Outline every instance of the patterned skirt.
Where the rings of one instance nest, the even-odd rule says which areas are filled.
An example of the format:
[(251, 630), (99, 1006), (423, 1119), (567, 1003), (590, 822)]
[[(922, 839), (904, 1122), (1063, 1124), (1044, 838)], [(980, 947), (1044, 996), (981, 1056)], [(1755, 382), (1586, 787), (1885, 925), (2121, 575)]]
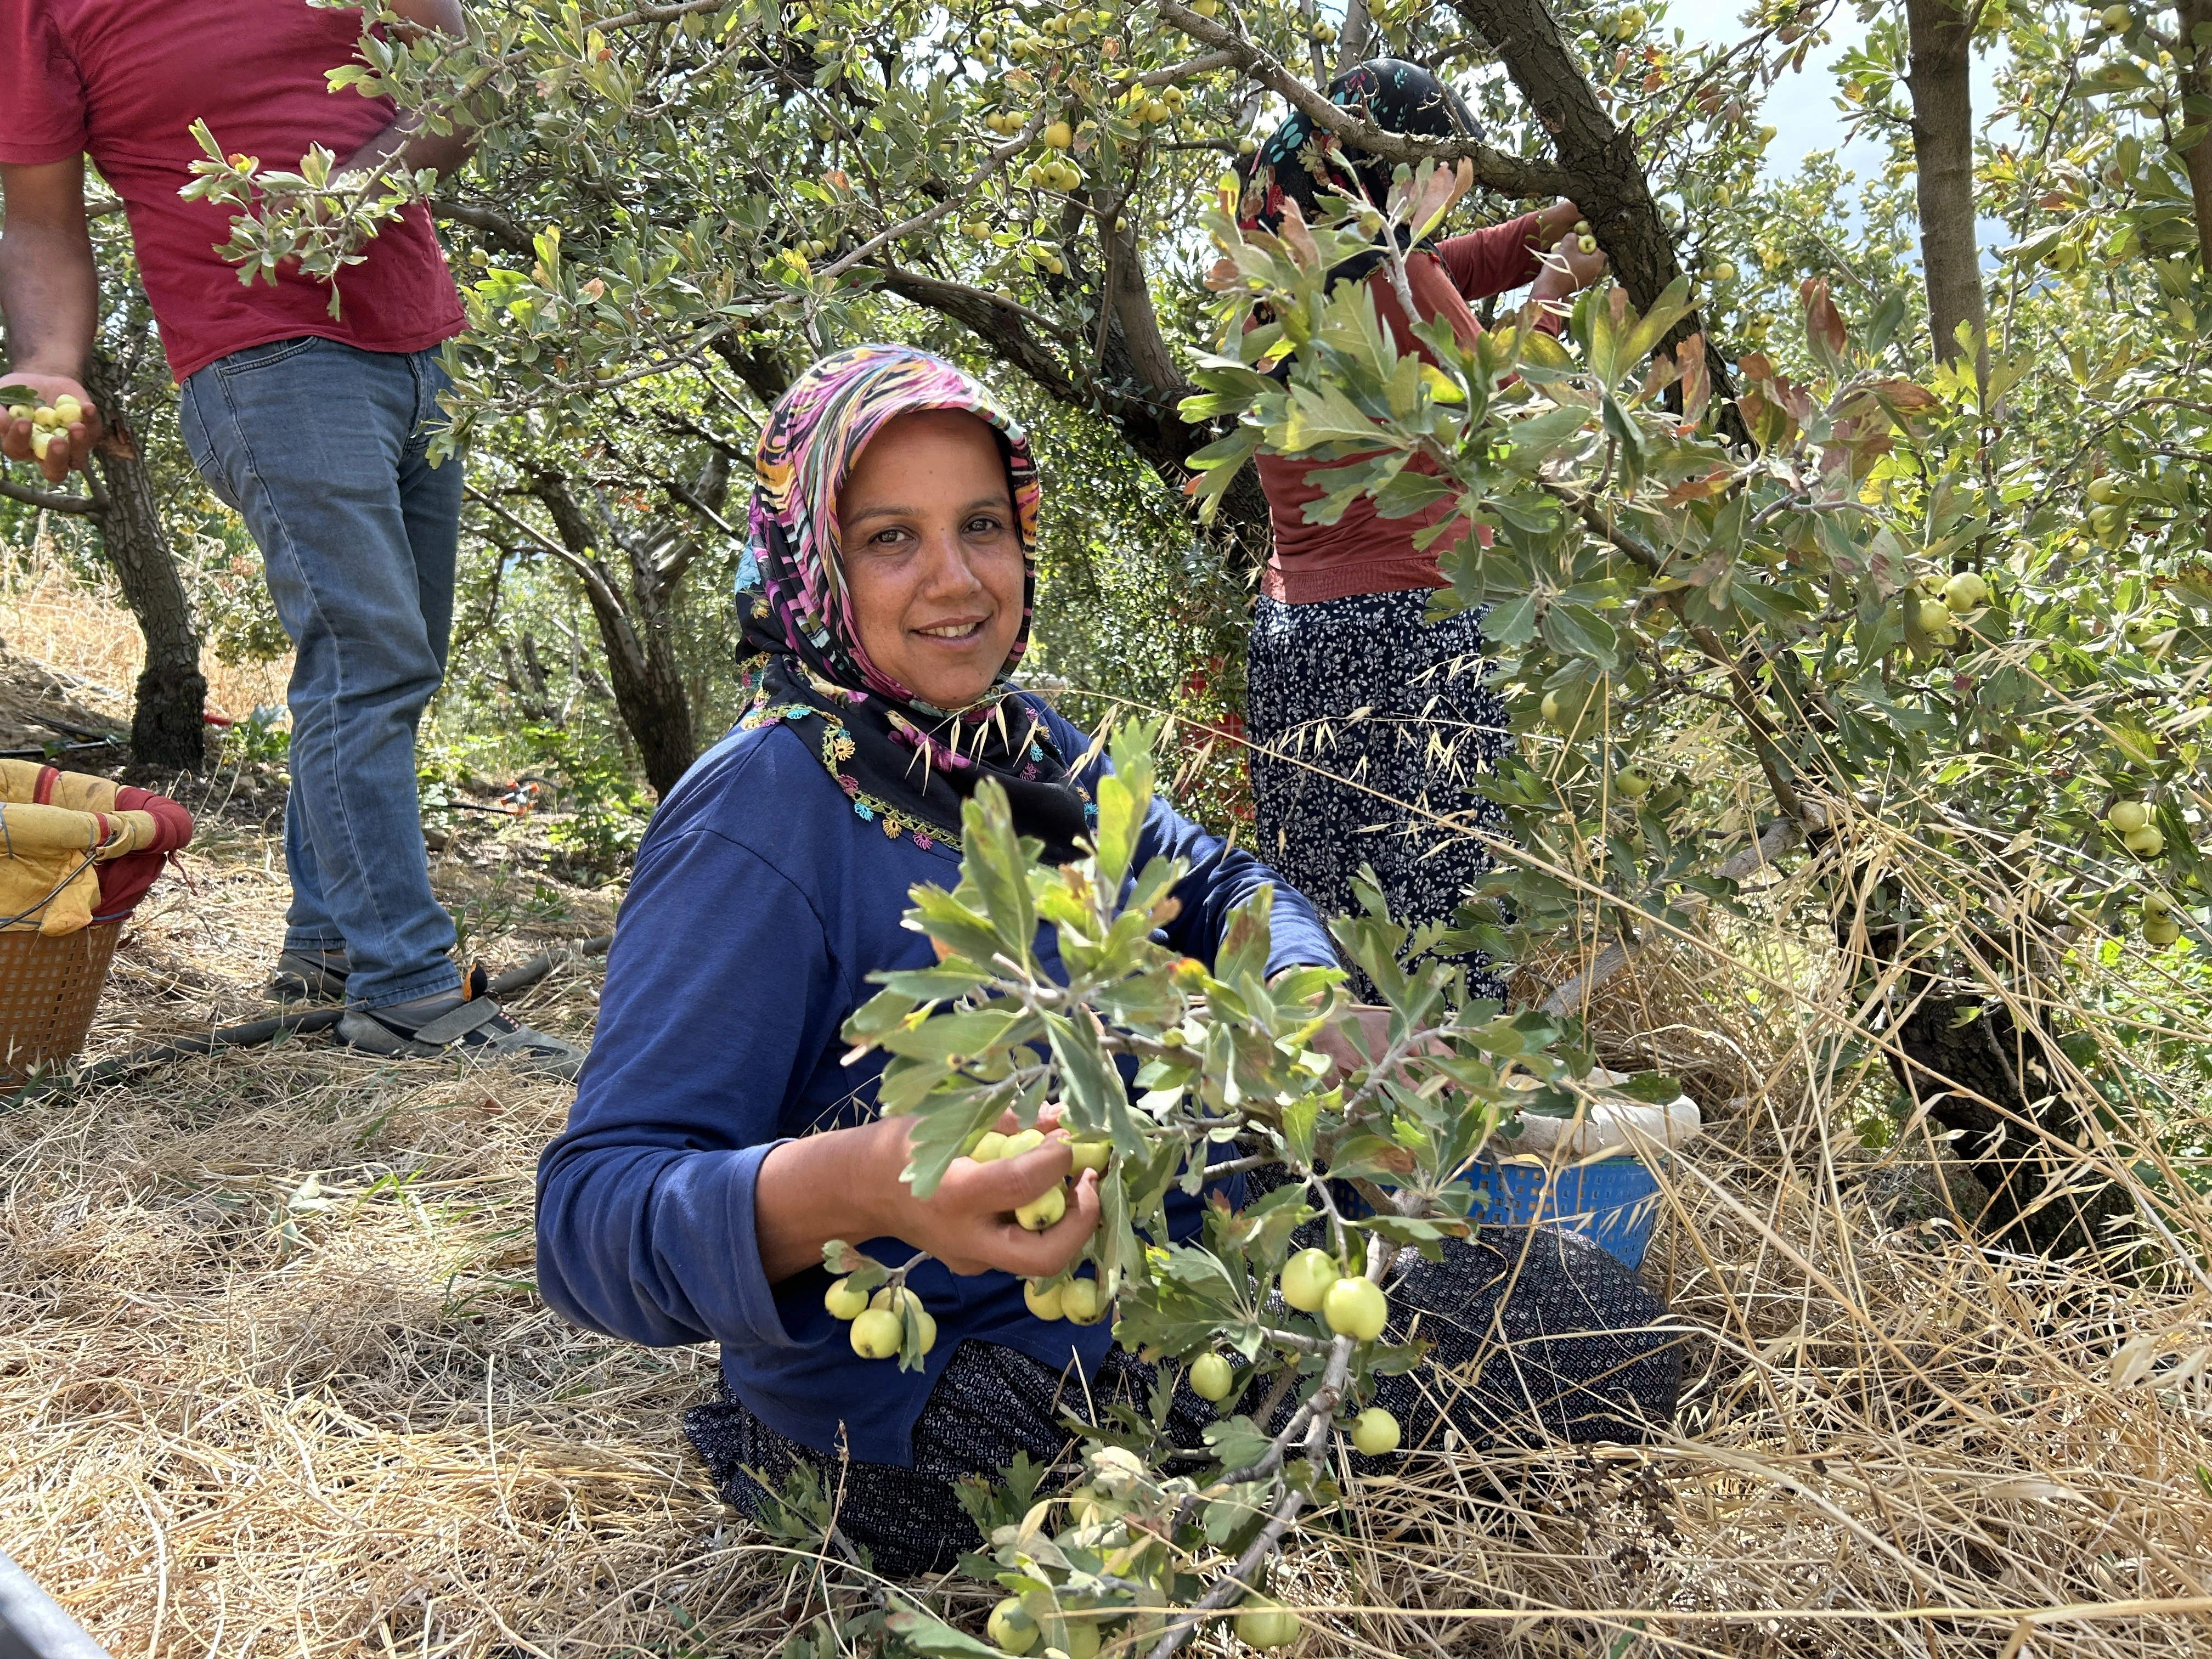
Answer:
[[(1490, 672), (1478, 611), (1464, 611), (1432, 626), (1422, 621), (1431, 592), (1420, 589), (1292, 605), (1261, 596), (1256, 604), (1247, 670), (1255, 854), (1312, 902), (1324, 919), (1353, 910), (1351, 882), (1364, 863), (1374, 870), (1393, 918), (1412, 927), (1450, 921), (1467, 888), (1491, 868), (1491, 859), (1468, 830), (1504, 835), (1504, 813), (1471, 785), (1511, 748), (1503, 702), (1486, 685)], [(1485, 956), (1475, 952), (1456, 958), (1468, 965), (1469, 995), (1505, 1000), (1505, 987)], [(1352, 993), (1370, 1000), (1374, 989), (1355, 970)]]
[[(1390, 1409), (1403, 1426), (1402, 1449), (1381, 1459), (1351, 1454), (1357, 1473), (1380, 1474), (1412, 1457), (1467, 1459), (1487, 1447), (1553, 1440), (1636, 1442), (1671, 1421), (1680, 1382), (1682, 1331), (1662, 1325), (1663, 1306), (1632, 1271), (1587, 1240), (1545, 1230), (1496, 1227), (1447, 1244), (1442, 1262), (1415, 1260), (1392, 1285), (1392, 1336), (1433, 1344), (1423, 1364), (1409, 1373), (1373, 1378), (1371, 1402)], [(839, 1499), (838, 1527), (882, 1574), (902, 1578), (947, 1571), (983, 1541), (957, 1501), (952, 1483), (965, 1474), (994, 1475), (1020, 1451), (1047, 1464), (1062, 1461), (1074, 1448), (1066, 1420), (1094, 1423), (1109, 1403), (1128, 1401), (1145, 1417), (1156, 1369), (1115, 1347), (1089, 1383), (994, 1344), (962, 1342), (933, 1390), (912, 1434), (913, 1468), (847, 1461), (788, 1440), (726, 1392), (687, 1412), (684, 1428), (726, 1502), (758, 1517), (763, 1498), (802, 1464), (813, 1466)], [(1261, 1395), (1212, 1407), (1179, 1382), (1165, 1431), (1174, 1446), (1196, 1449), (1217, 1413), (1259, 1410)], [(1287, 1401), (1275, 1413), (1278, 1429), (1294, 1407)]]

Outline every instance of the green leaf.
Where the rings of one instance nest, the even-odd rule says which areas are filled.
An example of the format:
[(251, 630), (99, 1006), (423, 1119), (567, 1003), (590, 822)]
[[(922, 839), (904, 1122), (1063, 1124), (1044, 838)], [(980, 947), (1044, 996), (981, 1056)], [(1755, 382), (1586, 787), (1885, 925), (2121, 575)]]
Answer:
[(842, 1240), (830, 1240), (822, 1248), (824, 1269), (833, 1275), (850, 1279), (854, 1288), (863, 1291), (872, 1291), (887, 1279), (890, 1269), (854, 1246)]
[(1582, 605), (1554, 604), (1545, 615), (1542, 630), (1546, 641), (1564, 655), (1577, 656), (1594, 660), (1607, 673), (1619, 672), (1619, 635), (1609, 622), (1595, 611)]
[(1222, 498), (1244, 465), (1259, 451), (1264, 436), (1259, 428), (1241, 426), (1224, 437), (1192, 454), (1188, 462), (1197, 471), (1195, 498), (1202, 522), (1212, 523)]
[(1113, 738), (1111, 770), (1099, 777), (1097, 787), (1097, 823), (1092, 834), (1099, 884), (1105, 892), (1118, 894), (1133, 857), (1152, 802), (1154, 776), (1152, 752), (1157, 738), (1158, 722), (1135, 721), (1117, 730)]
[(1263, 978), (1270, 950), (1273, 885), (1263, 885), (1231, 913), (1213, 969), (1215, 977), (1232, 986), (1246, 975), (1256, 981)]
[(1413, 1173), (1416, 1164), (1413, 1154), (1395, 1142), (1375, 1134), (1364, 1133), (1350, 1137), (1336, 1147), (1329, 1163), (1329, 1174), (1334, 1178), (1349, 1180), (1354, 1177), (1401, 1179)]
[(1284, 454), (1300, 455), (1334, 444), (1354, 444), (1367, 449), (1403, 447), (1403, 441), (1358, 408), (1333, 381), (1317, 386), (1301, 383), (1291, 387), (1288, 411), (1275, 445)]
[(1526, 593), (1492, 606), (1484, 616), (1480, 625), (1484, 639), (1498, 646), (1519, 646), (1535, 637), (1538, 597), (1534, 593)]
[(961, 866), (963, 888), (971, 886), (980, 894), (999, 947), (1012, 961), (1025, 965), (1030, 963), (1037, 923), (1027, 878), (1029, 864), (1012, 822), (1011, 807), (1003, 787), (994, 779), (986, 778), (962, 808), (964, 854)]
[(1072, 1127), (1086, 1132), (1108, 1131), (1118, 1150), (1133, 1157), (1142, 1154), (1146, 1143), (1134, 1120), (1121, 1075), (1102, 1046), (1096, 1030), (1083, 1028), (1091, 1023), (1086, 1015), (1076, 1019), (1053, 1013), (1044, 1019), (1054, 1055), (1058, 1063), (1064, 1103), (1071, 1109)]
[(1568, 402), (1536, 415), (1510, 422), (1506, 428), (1510, 451), (1516, 465), (1532, 471), (1552, 455), (1567, 438), (1581, 432), (1589, 422), (1589, 409)]
[(976, 963), (988, 963), (997, 952), (1000, 944), (989, 920), (939, 886), (918, 886), (909, 890), (914, 908), (906, 913), (903, 925), (913, 931), (919, 932)]
[(1657, 346), (1662, 337), (1693, 309), (1690, 297), (1690, 283), (1686, 276), (1678, 276), (1625, 337), (1621, 349), (1620, 368), (1629, 372)]
[(1280, 1125), (1289, 1160), (1295, 1165), (1310, 1167), (1313, 1160), (1315, 1128), (1322, 1097), (1309, 1096), (1285, 1108), (1281, 1115)]
[(909, 1141), (909, 1163), (902, 1173), (916, 1199), (927, 1199), (935, 1190), (951, 1164), (975, 1137), (995, 1124), (1009, 1103), (1006, 1091), (999, 1089), (974, 1089), (963, 1097), (948, 1097), (941, 1106), (915, 1114)]
[(998, 1648), (951, 1627), (925, 1609), (891, 1591), (893, 1608), (885, 1617), (885, 1628), (920, 1652), (940, 1659), (1007, 1659)]
[(981, 1008), (958, 1008), (882, 1035), (878, 1043), (888, 1052), (908, 1058), (950, 1064), (963, 1059), (984, 1056), (1040, 1033), (1038, 1018), (1021, 1007), (1000, 1004)]
[(1202, 1439), (1225, 1470), (1243, 1469), (1261, 1459), (1271, 1443), (1271, 1437), (1248, 1416), (1241, 1414), (1208, 1424), (1202, 1431)]
[(1679, 1079), (1656, 1072), (1638, 1073), (1624, 1082), (1610, 1085), (1613, 1091), (1639, 1102), (1658, 1105), (1667, 1105), (1682, 1097), (1684, 1091)]
[[(991, 982), (990, 975), (969, 963), (954, 960), (927, 969), (881, 972), (869, 975), (870, 981), (884, 985), (887, 996), (907, 999), (913, 1002), (953, 1000)], [(855, 1021), (880, 995), (851, 1018)]]

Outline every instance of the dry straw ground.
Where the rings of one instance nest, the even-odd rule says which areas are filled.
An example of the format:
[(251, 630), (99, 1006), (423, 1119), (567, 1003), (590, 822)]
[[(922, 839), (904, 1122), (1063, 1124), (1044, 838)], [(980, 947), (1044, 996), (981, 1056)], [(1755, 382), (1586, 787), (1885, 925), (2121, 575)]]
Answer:
[[(531, 1184), (535, 1152), (563, 1117), (564, 1091), (512, 1074), (373, 1063), (312, 1042), (175, 1065), (131, 1084), (0, 1112), (0, 1540), (116, 1655), (163, 1659), (763, 1655), (818, 1601), (813, 1564), (771, 1547), (716, 1504), (675, 1425), (711, 1382), (704, 1352), (645, 1352), (568, 1328), (532, 1293)], [(2138, 1188), (2142, 1205), (2192, 1253), (2126, 1282), (1979, 1249), (1948, 1218), (1891, 1229), (1858, 1196), (1867, 1168), (1926, 1152), (1861, 1150), (1850, 1075), (1830, 1075), (1832, 1033), (1850, 1018), (1823, 955), (1778, 932), (1650, 957), (1593, 1012), (1609, 1056), (1662, 1062), (1689, 1079), (1715, 1129), (1672, 1173), (1650, 1274), (1692, 1334), (1692, 1382), (1677, 1431), (1651, 1447), (1419, 1468), (1364, 1487), (1301, 1540), (1277, 1589), (1312, 1610), (1301, 1654), (2146, 1656), (2204, 1648), (2212, 1617), (2212, 1457), (2206, 1419), (2212, 1303), (2194, 1253), (2203, 1218), (2183, 1187)], [(280, 925), (274, 793), (228, 772), (190, 786), (209, 833), (132, 930), (93, 1042), (97, 1053), (255, 1010), (254, 982)], [(439, 861), (439, 882), (495, 963), (605, 927), (607, 902), (538, 877), (514, 830), (466, 837)], [(559, 974), (522, 1005), (530, 1019), (579, 1036), (590, 1029), (596, 969)], [(985, 1594), (969, 1586), (950, 1604), (980, 1613)]]

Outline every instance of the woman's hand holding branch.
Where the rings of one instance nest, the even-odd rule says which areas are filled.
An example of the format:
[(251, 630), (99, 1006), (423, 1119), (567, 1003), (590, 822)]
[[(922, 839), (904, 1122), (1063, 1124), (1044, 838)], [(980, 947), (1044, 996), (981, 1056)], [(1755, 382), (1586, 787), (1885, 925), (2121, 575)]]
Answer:
[[(1042, 1146), (1016, 1157), (981, 1164), (957, 1158), (928, 1199), (917, 1198), (904, 1179), (914, 1119), (890, 1118), (860, 1127), (802, 1137), (775, 1146), (762, 1163), (755, 1194), (756, 1237), (764, 1271), (771, 1284), (820, 1262), (822, 1248), (831, 1240), (895, 1237), (942, 1261), (954, 1273), (967, 1275), (996, 1270), (1037, 1279), (1050, 1278), (1078, 1261), (1097, 1226), (1100, 1212), (1097, 1174), (1086, 1172), (1072, 1188), (1063, 1218), (1040, 1232), (1022, 1227), (1012, 1212), (1064, 1181), (1073, 1165), (1067, 1138), (1042, 1118), (1038, 1126), (1052, 1130)], [(1017, 1127), (1008, 1113), (1001, 1130)]]

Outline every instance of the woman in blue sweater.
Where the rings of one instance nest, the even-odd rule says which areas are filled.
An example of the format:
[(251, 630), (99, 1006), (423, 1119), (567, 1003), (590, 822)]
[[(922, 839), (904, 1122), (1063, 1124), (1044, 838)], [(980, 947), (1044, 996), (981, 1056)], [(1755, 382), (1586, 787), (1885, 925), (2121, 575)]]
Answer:
[[(749, 542), (763, 587), (740, 599), (758, 687), (751, 710), (663, 803), (641, 850), (610, 959), (596, 1040), (568, 1127), (540, 1160), (538, 1281), (549, 1304), (583, 1325), (647, 1344), (721, 1343), (723, 1395), (688, 1414), (687, 1428), (731, 1501), (757, 1514), (760, 1486), (805, 1462), (830, 1470), (844, 1531), (894, 1576), (945, 1567), (979, 1541), (953, 1498), (952, 1479), (1060, 1450), (1060, 1416), (1151, 1385), (1150, 1370), (1112, 1346), (1109, 1327), (1038, 1320), (1023, 1301), (1022, 1277), (1049, 1277), (1080, 1256), (1099, 1214), (1094, 1175), (1082, 1176), (1058, 1225), (1030, 1233), (1010, 1212), (1066, 1177), (1072, 1158), (1064, 1138), (1000, 1163), (959, 1162), (926, 1201), (901, 1182), (909, 1120), (874, 1114), (880, 1055), (848, 1067), (840, 1027), (872, 992), (871, 974), (931, 963), (930, 942), (900, 925), (913, 885), (957, 882), (959, 806), (985, 775), (1006, 787), (1021, 833), (1042, 840), (1049, 860), (1075, 858), (1098, 769), (1083, 734), (1007, 681), (1029, 636), (1039, 491), (1020, 427), (952, 364), (905, 347), (869, 346), (817, 363), (776, 404), (759, 446)], [(1676, 1364), (1663, 1341), (1644, 1337), (1657, 1305), (1612, 1258), (1549, 1246), (1514, 1259), (1511, 1310), (1542, 1348), (1551, 1398), (1563, 1378), (1615, 1379), (1553, 1426), (1582, 1437), (1620, 1437), (1673, 1402)], [(909, 1279), (939, 1332), (921, 1373), (854, 1361), (845, 1328), (824, 1309), (821, 1246), (839, 1237), (894, 1263), (921, 1249), (935, 1257)], [(1211, 962), (1231, 911), (1274, 876), (1156, 801), (1137, 855), (1188, 861), (1168, 944)], [(1336, 960), (1324, 930), (1304, 898), (1278, 888), (1270, 972)], [(1487, 1331), (1505, 1276), (1496, 1271), (1449, 1298)], [(1174, 1425), (1194, 1444), (1207, 1409), (1184, 1389)], [(1197, 1200), (1169, 1212), (1176, 1237), (1198, 1230)], [(1499, 1415), (1526, 1406), (1524, 1364)]]

